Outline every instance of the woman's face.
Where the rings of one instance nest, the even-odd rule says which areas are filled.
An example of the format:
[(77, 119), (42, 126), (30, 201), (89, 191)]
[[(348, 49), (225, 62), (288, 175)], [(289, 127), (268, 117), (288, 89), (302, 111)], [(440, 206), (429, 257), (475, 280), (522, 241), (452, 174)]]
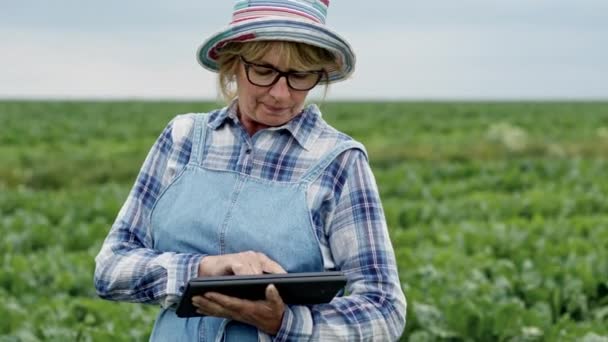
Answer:
[[(300, 91), (289, 88), (285, 77), (281, 77), (274, 85), (267, 87), (262, 87), (251, 84), (248, 80), (245, 68), (243, 61), (240, 61), (236, 77), (237, 87), (239, 116), (241, 121), (250, 135), (252, 135), (259, 130), (269, 127), (283, 125), (295, 117), (302, 111), (306, 97), (309, 91)], [(282, 71), (287, 71), (291, 69), (272, 48), (260, 60), (250, 61), (258, 64), (271, 66)]]

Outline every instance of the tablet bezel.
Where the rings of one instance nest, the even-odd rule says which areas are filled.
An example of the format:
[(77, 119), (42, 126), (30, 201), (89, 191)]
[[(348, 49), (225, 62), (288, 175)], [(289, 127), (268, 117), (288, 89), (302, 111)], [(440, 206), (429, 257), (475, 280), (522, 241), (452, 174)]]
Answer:
[(344, 287), (347, 279), (341, 271), (327, 271), (325, 272), (311, 272), (276, 274), (246, 275), (236, 275), (194, 278), (189, 281), (178, 306), (176, 312), (179, 317), (187, 317), (200, 316), (192, 304), (192, 297), (196, 295), (202, 295), (207, 292), (216, 292), (240, 298), (252, 300), (265, 299), (265, 287), (270, 284), (274, 284), (286, 304), (303, 305), (311, 305), (330, 302)]

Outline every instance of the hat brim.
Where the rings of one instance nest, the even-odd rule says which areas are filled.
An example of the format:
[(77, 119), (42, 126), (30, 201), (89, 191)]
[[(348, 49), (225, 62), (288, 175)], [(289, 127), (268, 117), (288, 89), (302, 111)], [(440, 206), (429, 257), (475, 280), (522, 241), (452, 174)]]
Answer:
[(197, 58), (200, 65), (209, 70), (216, 72), (220, 69), (217, 63), (218, 53), (222, 46), (230, 42), (243, 42), (269, 40), (291, 41), (304, 43), (324, 48), (334, 55), (339, 66), (339, 70), (328, 70), (328, 81), (333, 82), (346, 79), (353, 73), (355, 65), (355, 55), (351, 47), (345, 39), (323, 25), (304, 21), (279, 17), (266, 17), (233, 24), (208, 38), (199, 48), (197, 52)]

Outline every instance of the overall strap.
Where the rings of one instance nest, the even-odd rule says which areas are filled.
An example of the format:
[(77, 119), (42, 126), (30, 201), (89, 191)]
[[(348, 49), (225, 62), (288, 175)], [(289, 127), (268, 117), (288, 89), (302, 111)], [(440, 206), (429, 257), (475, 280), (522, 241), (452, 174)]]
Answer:
[(301, 181), (307, 184), (314, 182), (320, 175), (334, 160), (337, 156), (346, 150), (356, 148), (361, 150), (367, 157), (367, 152), (362, 144), (353, 140), (349, 140), (338, 144), (333, 149), (328, 152), (317, 161), (313, 166), (309, 168), (303, 176), (302, 175)]
[(194, 129), (194, 133), (192, 143), (191, 155), (189, 164), (200, 165), (202, 162), (202, 155), (203, 155), (206, 136), (208, 117), (209, 119), (209, 114), (196, 114), (195, 117)]

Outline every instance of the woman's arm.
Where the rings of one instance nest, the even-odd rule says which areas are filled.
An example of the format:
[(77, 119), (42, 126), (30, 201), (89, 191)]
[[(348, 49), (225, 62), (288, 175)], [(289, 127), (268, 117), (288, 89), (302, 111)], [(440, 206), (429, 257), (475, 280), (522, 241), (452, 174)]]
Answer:
[(153, 249), (149, 231), (149, 219), (151, 209), (163, 190), (188, 161), (191, 147), (190, 135), (193, 125), (193, 117), (188, 115), (178, 116), (170, 122), (156, 141), (146, 158), (129, 195), (118, 215), (99, 253), (95, 258), (96, 264), (94, 279), (96, 289), (99, 296), (106, 299), (135, 302), (160, 303), (164, 306), (173, 305), (182, 292), (183, 287), (189, 279), (197, 275), (199, 263), (203, 256), (198, 254), (162, 253)]
[(346, 296), (334, 299), (331, 303), (311, 306), (289, 306), (285, 312), (281, 328), (275, 337), (276, 341), (296, 340), (333, 341), (359, 341), (363, 340), (386, 341), (399, 339), (405, 326), (406, 301), (400, 285), (394, 253), (389, 237), (385, 219), (375, 179), (364, 154), (358, 149), (345, 153), (350, 161), (344, 167), (344, 173), (339, 177), (347, 177), (340, 190), (341, 183), (335, 187), (336, 199), (327, 233), (329, 244), (336, 268), (344, 272), (348, 279)]

